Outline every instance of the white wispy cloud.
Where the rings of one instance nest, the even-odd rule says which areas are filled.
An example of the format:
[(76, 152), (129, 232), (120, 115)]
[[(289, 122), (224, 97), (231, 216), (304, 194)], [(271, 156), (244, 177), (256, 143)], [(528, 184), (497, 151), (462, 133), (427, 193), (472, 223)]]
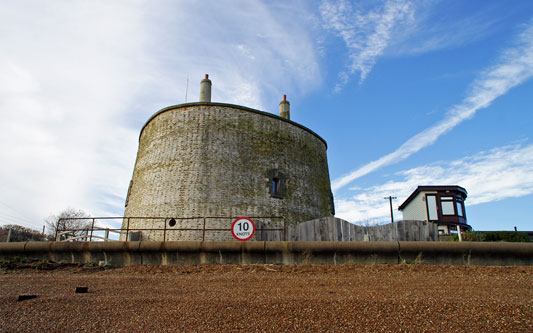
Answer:
[(360, 83), (364, 81), (374, 66), (378, 57), (383, 54), (390, 41), (394, 27), (401, 24), (405, 24), (413, 20), (415, 9), (412, 2), (391, 0), (387, 1), (382, 5), (367, 10), (360, 8), (353, 8), (350, 2), (346, 0), (338, 0), (334, 1), (322, 1), (320, 8), (320, 12), (325, 28), (334, 32), (342, 38), (348, 50), (350, 60), (348, 66), (347, 72), (340, 72), (339, 77), (340, 82), (334, 87), (337, 93), (349, 80), (349, 76), (357, 72), (360, 74)]
[(354, 180), (370, 173), (384, 166), (393, 164), (405, 159), (422, 149), (432, 144), (440, 137), (464, 121), (474, 116), (479, 110), (487, 107), (497, 98), (505, 94), (512, 88), (524, 82), (533, 76), (533, 20), (525, 26), (523, 31), (516, 40), (516, 45), (503, 51), (498, 63), (486, 70), (471, 85), (470, 92), (461, 104), (453, 106), (447, 113), (445, 118), (435, 125), (417, 134), (404, 143), (395, 151), (365, 165), (344, 176), (333, 181), (332, 185), (333, 191), (338, 190)]
[[(209, 73), (213, 81), (213, 100), (249, 106), (275, 112), (282, 94), (287, 93), (289, 97), (304, 94), (320, 85), (321, 80), (318, 60), (311, 32), (313, 24), (307, 17), (304, 2), (296, 1), (287, 4), (281, 1), (265, 2), (254, 0), (238, 3), (231, 1), (205, 1), (201, 4), (193, 2), (179, 3), (170, 2), (168, 9), (151, 14), (149, 18), (160, 22), (152, 27), (151, 33), (158, 37), (152, 43), (154, 48), (162, 48), (161, 53), (154, 54), (154, 60), (170, 74), (162, 80), (169, 81), (175, 91), (182, 91), (187, 73), (191, 79), (189, 96), (198, 96), (198, 84), (192, 78), (202, 78), (204, 73)], [(179, 87), (174, 77), (181, 77), (183, 84)]]
[[(47, 215), (71, 205), (95, 213), (105, 214), (109, 211), (98, 206), (91, 196), (91, 188), (105, 182), (105, 192), (123, 195), (123, 189), (127, 184), (129, 175), (122, 172), (134, 162), (136, 133), (123, 125), (122, 112), (130, 106), (132, 94), (146, 73), (135, 69), (141, 67), (143, 55), (143, 42), (147, 37), (142, 28), (141, 11), (136, 7), (130, 7), (122, 3), (92, 2), (46, 3), (10, 2), (1, 4), (0, 17), (0, 42), (3, 46), (0, 52), (0, 151), (2, 156), (0, 179), (2, 183), (0, 220), (31, 226), (40, 226)], [(124, 21), (115, 19), (119, 12)]]
[(213, 80), (213, 100), (250, 106), (275, 112), (283, 92), (291, 96), (305, 94), (320, 84), (320, 74), (303, 1), (265, 3), (255, 0), (238, 3), (231, 1), (176, 2), (172, 1), (99, 1), (56, 2), (30, 1), (4, 2), (0, 4), (0, 115), (0, 184), (0, 224), (15, 223), (40, 228), (44, 218), (69, 206), (82, 209), (96, 216), (122, 214), (128, 185), (134, 166), (140, 127), (159, 108), (184, 102), (187, 75), (190, 79), (188, 102), (198, 100), (199, 82), (208, 72)]
[[(533, 194), (533, 145), (516, 144), (507, 146), (499, 147), (451, 162), (440, 162), (430, 165), (422, 166), (399, 172), (395, 176), (400, 179), (362, 189), (352, 189), (358, 193), (346, 199), (336, 200), (336, 216), (355, 222), (381, 222), (390, 220), (389, 203), (384, 198), (390, 195), (397, 197), (396, 208), (420, 185), (460, 185), (468, 190), (467, 207), (479, 204), (497, 201), (513, 197), (518, 197)], [(396, 215), (400, 214), (396, 211)]]
[(450, 3), (439, 1), (416, 2), (416, 17), (407, 25), (403, 25), (401, 30), (396, 30), (394, 36), (390, 41), (387, 51), (387, 56), (394, 56), (420, 54), (445, 49), (455, 48), (484, 38), (501, 28), (504, 18), (501, 14), (501, 8), (492, 4), (479, 8), (473, 13), (460, 11), (460, 6), (450, 5)]

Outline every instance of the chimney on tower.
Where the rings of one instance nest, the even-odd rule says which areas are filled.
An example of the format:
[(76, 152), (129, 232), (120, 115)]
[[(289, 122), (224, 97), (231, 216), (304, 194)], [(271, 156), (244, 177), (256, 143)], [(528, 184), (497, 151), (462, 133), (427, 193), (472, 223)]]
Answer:
[(283, 95), (283, 99), (280, 103), (279, 105), (280, 111), (280, 117), (287, 118), (285, 119), (290, 119), (290, 105), (289, 101), (286, 100), (286, 95)]
[(211, 102), (211, 89), (212, 83), (210, 79), (209, 81), (209, 75), (205, 73), (205, 78), (201, 81), (200, 88), (200, 95), (199, 102)]

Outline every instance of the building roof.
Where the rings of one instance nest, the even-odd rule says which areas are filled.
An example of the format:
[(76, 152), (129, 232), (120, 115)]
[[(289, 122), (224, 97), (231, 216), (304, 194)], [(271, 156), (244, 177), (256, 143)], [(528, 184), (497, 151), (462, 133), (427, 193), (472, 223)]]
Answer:
[(418, 186), (416, 190), (397, 208), (401, 211), (421, 192), (431, 192), (452, 191), (459, 192), (464, 195), (464, 200), (467, 196), (467, 191), (463, 187), (456, 185), (425, 185), (421, 186)]

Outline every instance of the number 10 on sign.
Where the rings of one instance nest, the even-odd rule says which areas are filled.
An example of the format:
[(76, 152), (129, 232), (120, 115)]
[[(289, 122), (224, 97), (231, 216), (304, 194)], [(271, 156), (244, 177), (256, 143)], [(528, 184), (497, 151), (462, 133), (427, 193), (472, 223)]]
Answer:
[(232, 233), (234, 238), (240, 241), (246, 241), (252, 238), (255, 233), (255, 225), (253, 221), (249, 218), (245, 217), (240, 217), (235, 220), (232, 225)]

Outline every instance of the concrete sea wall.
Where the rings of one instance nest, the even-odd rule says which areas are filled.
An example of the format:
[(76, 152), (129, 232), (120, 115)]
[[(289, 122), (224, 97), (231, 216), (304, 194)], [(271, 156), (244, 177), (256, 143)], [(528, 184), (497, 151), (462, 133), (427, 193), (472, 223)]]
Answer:
[(417, 242), (236, 242), (171, 241), (171, 242), (41, 242), (0, 243), (0, 258), (7, 259), (15, 257), (45, 259), (58, 262), (81, 263), (105, 263), (114, 266), (122, 266), (142, 264), (161, 265), (204, 264), (272, 264), (281, 265), (304, 264), (354, 264), (358, 265), (377, 264), (403, 264), (472, 265), (486, 266), (499, 265), (505, 266), (520, 265), (533, 265), (533, 243)]

